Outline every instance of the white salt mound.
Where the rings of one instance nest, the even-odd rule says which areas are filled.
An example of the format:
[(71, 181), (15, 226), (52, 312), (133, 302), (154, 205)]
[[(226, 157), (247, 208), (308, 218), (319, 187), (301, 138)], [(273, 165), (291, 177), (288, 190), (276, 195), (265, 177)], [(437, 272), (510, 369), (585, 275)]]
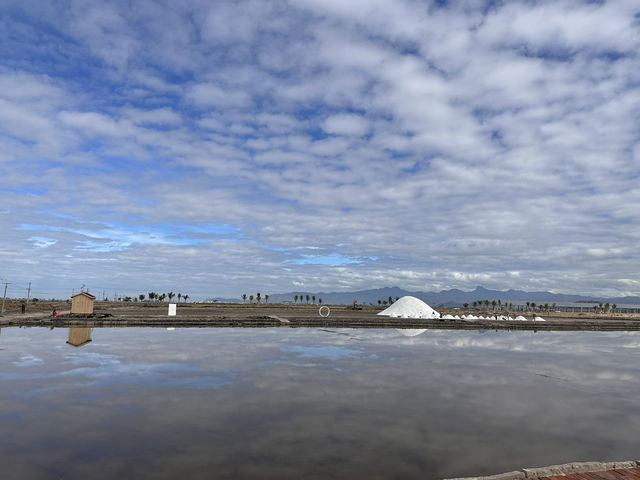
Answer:
[(439, 314), (423, 301), (415, 297), (409, 296), (404, 296), (398, 300), (389, 307), (378, 314), (381, 315), (393, 317), (412, 318), (440, 318)]
[(525, 317), (520, 315), (515, 318), (516, 321), (526, 321), (526, 318)]
[(544, 318), (537, 316), (534, 319), (534, 321), (543, 322), (547, 321)]

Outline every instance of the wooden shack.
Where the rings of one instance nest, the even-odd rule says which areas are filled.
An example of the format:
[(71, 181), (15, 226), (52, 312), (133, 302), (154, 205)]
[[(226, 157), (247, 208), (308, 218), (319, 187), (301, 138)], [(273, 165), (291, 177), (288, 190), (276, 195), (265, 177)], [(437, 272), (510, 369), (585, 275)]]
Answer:
[(80, 328), (73, 327), (69, 329), (68, 341), (66, 343), (71, 345), (75, 347), (79, 347), (84, 345), (92, 341), (91, 336), (91, 329), (84, 327)]
[(92, 295), (87, 292), (81, 292), (71, 296), (72, 300), (71, 311), (72, 314), (92, 314), (93, 312), (94, 301), (96, 297)]

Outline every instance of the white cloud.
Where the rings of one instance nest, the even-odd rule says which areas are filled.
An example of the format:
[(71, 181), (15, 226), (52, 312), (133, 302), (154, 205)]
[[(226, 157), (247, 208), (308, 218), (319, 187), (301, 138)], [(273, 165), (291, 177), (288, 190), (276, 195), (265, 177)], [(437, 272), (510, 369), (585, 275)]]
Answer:
[(340, 135), (355, 136), (361, 136), (368, 132), (368, 126), (366, 120), (359, 115), (349, 114), (341, 114), (328, 117), (322, 124), (323, 129), (328, 133)]
[(46, 248), (56, 244), (58, 240), (54, 239), (45, 237), (36, 236), (34, 236), (27, 239), (32, 242), (34, 247), (37, 248)]
[[(145, 282), (143, 277), (127, 279), (120, 273), (131, 266), (162, 276), (156, 267), (183, 255), (178, 281), (231, 296), (253, 284), (267, 284), (272, 291), (288, 290), (295, 281), (309, 288), (362, 288), (394, 284), (418, 289), (492, 287), (584, 292), (639, 292), (637, 284), (622, 281), (634, 278), (640, 259), (635, 252), (640, 235), (640, 191), (637, 187), (640, 101), (639, 32), (634, 2), (511, 2), (490, 6), (469, 1), (438, 6), (420, 2), (308, 2), (218, 2), (214, 5), (109, 4), (73, 3), (68, 12), (46, 11), (51, 30), (68, 32), (63, 37), (40, 31), (40, 11), (24, 5), (22, 17), (4, 21), (0, 43), (5, 60), (0, 75), (0, 198), (10, 211), (0, 217), (0, 261), (15, 278), (43, 277), (43, 265), (78, 268), (75, 273), (105, 284)], [(165, 238), (165, 224), (193, 225), (202, 223), (233, 225), (237, 235), (186, 244), (184, 230)], [(321, 262), (292, 263), (304, 245), (315, 245)], [(34, 214), (48, 228), (38, 232), (16, 229)], [(339, 265), (332, 256), (359, 262)], [(39, 37), (49, 42), (43, 57)], [(104, 224), (119, 226), (105, 233)]]
[(214, 107), (218, 108), (231, 107), (240, 107), (248, 105), (250, 101), (249, 95), (241, 91), (235, 91), (230, 87), (224, 88), (212, 83), (206, 83), (204, 84), (197, 84), (190, 88), (186, 95), (186, 99), (197, 106), (202, 107)]

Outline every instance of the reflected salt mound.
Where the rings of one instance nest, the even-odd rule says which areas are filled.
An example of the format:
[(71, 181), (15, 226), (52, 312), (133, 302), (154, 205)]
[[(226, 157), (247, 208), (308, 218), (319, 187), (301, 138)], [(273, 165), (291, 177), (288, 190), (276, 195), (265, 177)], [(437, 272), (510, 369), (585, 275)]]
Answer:
[(425, 319), (440, 318), (440, 314), (423, 301), (415, 297), (409, 296), (404, 296), (398, 300), (386, 309), (377, 314), (380, 315), (398, 318), (421, 318)]
[(419, 335), (427, 331), (426, 329), (396, 329), (396, 331), (403, 335), (407, 337), (414, 337)]

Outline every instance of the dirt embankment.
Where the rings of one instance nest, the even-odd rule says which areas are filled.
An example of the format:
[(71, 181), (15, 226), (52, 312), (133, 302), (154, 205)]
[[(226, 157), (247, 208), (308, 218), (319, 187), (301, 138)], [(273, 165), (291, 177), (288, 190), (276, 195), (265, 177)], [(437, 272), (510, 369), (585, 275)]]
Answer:
[[(349, 305), (329, 306), (329, 316), (324, 317), (319, 314), (320, 305), (243, 304), (178, 303), (177, 315), (169, 317), (167, 303), (146, 302), (140, 303), (96, 302), (93, 315), (88, 316), (70, 315), (70, 302), (38, 302), (28, 304), (25, 314), (20, 313), (20, 302), (15, 302), (0, 319), (0, 326), (88, 326), (92, 327), (125, 326), (229, 327), (264, 327), (271, 326), (304, 327), (385, 328), (421, 328), (555, 330), (640, 330), (640, 315), (604, 314), (587, 313), (579, 314), (535, 312), (545, 318), (546, 322), (524, 322), (489, 320), (464, 321), (460, 320), (390, 318), (376, 315), (383, 308), (365, 307), (361, 310), (353, 310)], [(488, 312), (462, 309), (442, 309), (441, 314), (462, 315), (468, 313), (486, 316)], [(54, 307), (62, 315), (54, 318), (51, 314)], [(533, 313), (524, 313), (529, 320), (533, 318)], [(505, 315), (509, 312), (495, 312)]]

